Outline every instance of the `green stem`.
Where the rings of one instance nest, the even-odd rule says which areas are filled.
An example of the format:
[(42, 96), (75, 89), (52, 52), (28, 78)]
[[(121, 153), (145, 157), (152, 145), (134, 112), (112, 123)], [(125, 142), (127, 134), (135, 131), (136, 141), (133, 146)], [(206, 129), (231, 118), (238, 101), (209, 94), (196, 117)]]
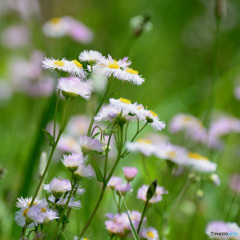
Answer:
[(149, 200), (147, 200), (144, 207), (142, 214), (141, 219), (139, 223), (138, 229), (137, 230), (138, 235), (139, 233), (141, 228), (142, 222), (144, 218), (145, 213), (149, 202)]
[(56, 227), (53, 234), (51, 238), (51, 240), (54, 239), (55, 234), (57, 234), (56, 240), (58, 237), (58, 235), (59, 227), (61, 223), (61, 221), (64, 215), (64, 213), (67, 208), (71, 198), (74, 191), (75, 186), (76, 188), (77, 183), (75, 183), (72, 188), (72, 189), (69, 194), (68, 200), (67, 200), (66, 204), (65, 204), (63, 209), (58, 220)]
[(145, 157), (142, 153), (142, 161), (144, 170), (150, 183), (152, 182), (151, 179), (149, 172), (147, 168), (146, 161), (145, 162)]
[(105, 158), (104, 171), (104, 179), (106, 179), (107, 169), (108, 158), (109, 148), (110, 143), (112, 135), (113, 134), (110, 134), (107, 145), (106, 154)]
[(55, 142), (56, 125), (56, 123), (57, 119), (56, 121), (57, 116), (57, 112), (59, 103), (60, 90), (58, 90), (57, 98), (55, 110), (54, 119), (54, 123), (53, 138)]
[(103, 97), (101, 101), (93, 115), (91, 119), (87, 134), (87, 136), (91, 136), (90, 135), (92, 128), (92, 127), (94, 123), (94, 118), (95, 116), (99, 111), (103, 104), (106, 99), (107, 93), (110, 87), (111, 83), (111, 78), (109, 78), (107, 87)]
[(98, 200), (93, 211), (84, 227), (80, 234), (78, 239), (81, 239), (87, 230), (95, 215), (100, 205), (104, 195), (107, 185), (115, 170), (121, 158), (121, 154), (123, 145), (122, 146), (123, 140), (123, 127), (121, 127), (121, 146), (119, 150), (118, 155), (116, 159), (115, 163), (109, 174), (107, 178), (103, 184), (101, 192)]
[(219, 48), (220, 30), (220, 24), (221, 20), (218, 16), (216, 19), (216, 35), (214, 48), (213, 67), (213, 71), (211, 85), (211, 91), (209, 104), (206, 116), (204, 122), (208, 130), (211, 118), (212, 110), (214, 107), (214, 101), (215, 103), (214, 96), (214, 92), (215, 84), (218, 78), (218, 62)]

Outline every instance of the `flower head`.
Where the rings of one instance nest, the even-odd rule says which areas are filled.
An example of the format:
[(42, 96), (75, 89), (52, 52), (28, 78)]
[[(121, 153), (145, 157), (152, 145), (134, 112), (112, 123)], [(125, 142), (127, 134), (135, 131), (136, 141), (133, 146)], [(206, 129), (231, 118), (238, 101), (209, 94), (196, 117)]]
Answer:
[(138, 171), (137, 168), (133, 167), (123, 167), (124, 176), (126, 180), (130, 182), (131, 181), (134, 179), (137, 174)]
[(85, 177), (86, 178), (90, 178), (95, 177), (95, 172), (92, 167), (91, 165), (85, 165), (85, 163), (80, 165), (79, 165), (78, 169), (74, 172), (74, 176), (76, 179), (80, 179)]
[(92, 50), (88, 51), (84, 50), (86, 51), (81, 52), (79, 56), (80, 61), (84, 62), (88, 62), (90, 64), (95, 64), (103, 59), (103, 57), (101, 53), (97, 51)]
[(60, 78), (58, 81), (57, 89), (61, 90), (64, 96), (72, 97), (76, 97), (79, 95), (85, 99), (89, 99), (91, 95), (91, 84), (88, 82), (84, 82), (79, 79), (80, 78), (74, 77), (71, 77), (67, 78)]
[(83, 153), (88, 153), (92, 151), (101, 152), (103, 151), (104, 144), (99, 141), (96, 139), (94, 139), (90, 137), (83, 135), (81, 135), (78, 140), (82, 149)]
[(82, 164), (84, 160), (83, 154), (74, 153), (70, 155), (64, 155), (62, 161), (62, 162), (67, 169), (72, 172), (76, 171), (78, 168), (78, 166)]
[(58, 198), (59, 197), (66, 192), (70, 191), (72, 188), (70, 180), (66, 179), (55, 178), (49, 183), (51, 184), (45, 184), (43, 188), (48, 192), (51, 192), (54, 196)]
[(113, 189), (118, 185), (122, 183), (122, 178), (118, 177), (112, 176), (109, 181), (107, 186), (112, 188)]
[(159, 236), (157, 230), (155, 228), (149, 227), (150, 228), (146, 228), (141, 231), (140, 236), (145, 239), (150, 240), (159, 240)]

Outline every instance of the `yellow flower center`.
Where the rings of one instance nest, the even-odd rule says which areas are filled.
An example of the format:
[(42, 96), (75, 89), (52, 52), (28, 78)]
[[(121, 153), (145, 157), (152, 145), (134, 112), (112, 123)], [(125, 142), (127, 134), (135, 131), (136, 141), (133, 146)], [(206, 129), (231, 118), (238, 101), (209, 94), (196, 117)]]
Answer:
[(112, 61), (114, 62), (111, 62), (109, 61), (108, 67), (114, 69), (118, 69), (121, 67), (118, 65), (118, 61), (114, 60)]
[(209, 159), (200, 155), (196, 153), (189, 152), (188, 155), (189, 158), (192, 158), (198, 160), (204, 160), (209, 161)]
[(53, 24), (58, 24), (61, 20), (61, 18), (54, 18), (50, 20), (50, 23)]
[(48, 209), (42, 208), (41, 209), (41, 213), (45, 213), (47, 210)]
[(83, 238), (83, 240), (90, 240), (87, 238)]
[(83, 65), (79, 62), (77, 60), (73, 60), (73, 62), (77, 67), (82, 68)]
[(168, 156), (174, 158), (172, 157), (176, 157), (176, 153), (174, 151), (171, 151), (167, 152), (167, 154)]
[(75, 142), (75, 140), (74, 139), (70, 139), (67, 143), (67, 146), (70, 148), (74, 146)]
[(188, 122), (192, 120), (192, 118), (188, 116), (185, 116), (183, 119), (184, 122)]
[(156, 112), (155, 114), (155, 112), (150, 110), (150, 112), (153, 117), (157, 117), (158, 116)]
[(144, 109), (142, 108), (144, 107), (140, 106), (136, 108), (138, 109), (136, 110), (139, 110)]
[(127, 99), (123, 98), (119, 98), (120, 101), (127, 104), (131, 104), (131, 101)]
[[(28, 202), (28, 206), (30, 206), (31, 202), (32, 201)], [(35, 200), (33, 204), (34, 205), (36, 205), (37, 204)]]
[(147, 231), (147, 236), (151, 238), (154, 238), (154, 236), (153, 232), (149, 231), (148, 233)]
[(59, 67), (63, 67), (64, 66), (64, 62), (62, 61), (58, 61), (60, 60), (56, 61), (52, 64), (55, 66)]
[(26, 217), (27, 213), (29, 209), (30, 208), (25, 209), (23, 212), (23, 216)]
[(138, 139), (137, 142), (140, 143), (148, 144), (152, 144), (153, 143), (149, 140), (145, 139)]
[(138, 71), (131, 69), (127, 68), (129, 69), (126, 69), (126, 73), (127, 72), (131, 74), (138, 74)]

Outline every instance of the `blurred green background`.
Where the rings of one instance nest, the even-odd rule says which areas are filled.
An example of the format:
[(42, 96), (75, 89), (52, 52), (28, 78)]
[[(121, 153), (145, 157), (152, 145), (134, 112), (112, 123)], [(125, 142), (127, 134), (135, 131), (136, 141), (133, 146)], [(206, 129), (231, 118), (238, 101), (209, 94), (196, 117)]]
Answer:
[[(214, 1), (202, 0), (193, 1), (187, 0), (178, 1), (170, 0), (153, 1), (133, 0), (129, 1), (123, 0), (103, 1), (91, 0), (86, 1), (76, 0), (65, 1), (61, 0), (39, 0), (39, 16), (34, 15), (27, 19), (23, 19), (20, 15), (13, 11), (1, 13), (0, 20), (0, 35), (8, 26), (18, 23), (26, 24), (32, 33), (31, 44), (22, 48), (13, 50), (0, 45), (0, 79), (7, 79), (8, 73), (7, 66), (12, 56), (23, 56), (28, 58), (33, 50), (37, 49), (43, 51), (47, 57), (77, 59), (81, 51), (93, 49), (98, 51), (105, 55), (109, 54), (117, 59), (127, 56), (133, 61), (132, 67), (140, 72), (147, 81), (139, 87), (129, 84), (114, 97), (124, 97), (143, 104), (158, 113), (160, 118), (168, 125), (169, 121), (175, 114), (183, 112), (191, 114), (203, 120), (208, 107), (211, 90), (211, 81), (213, 69), (213, 57), (216, 26), (214, 14)], [(14, 93), (11, 98), (0, 101), (0, 165), (8, 170), (6, 176), (0, 180), (0, 240), (18, 239), (21, 229), (13, 222), (16, 198), (21, 196), (25, 197), (32, 195), (37, 184), (37, 169), (41, 151), (49, 149), (47, 142), (41, 129), (53, 118), (54, 106), (54, 99), (44, 97), (32, 98), (23, 93)], [(218, 173), (223, 183), (218, 187), (206, 184), (203, 188), (206, 196), (200, 201), (195, 197), (196, 187), (192, 187), (179, 206), (174, 218), (171, 223), (171, 230), (168, 239), (192, 239), (197, 240), (208, 239), (205, 233), (205, 227), (208, 221), (215, 220), (231, 221), (240, 223), (239, 214), (239, 195), (235, 198), (228, 186), (229, 177), (232, 173), (240, 172), (239, 151), (239, 136), (232, 135), (225, 139), (226, 146), (223, 152), (210, 154), (219, 164)], [(239, 101), (234, 98), (234, 87), (239, 83), (240, 69), (239, 65), (240, 57), (240, 21), (239, 17), (240, 5), (239, 0), (227, 0), (227, 16), (222, 19), (221, 26), (218, 64), (219, 68), (219, 77), (215, 85), (215, 108), (219, 110), (240, 118)], [(94, 32), (94, 38), (92, 42), (86, 45), (76, 42), (68, 37), (57, 39), (47, 37), (42, 34), (42, 25), (50, 19), (63, 16), (70, 16), (82, 22)], [(72, 219), (79, 220), (71, 223), (66, 231), (70, 239), (80, 231), (96, 201), (100, 185), (94, 181), (86, 180), (83, 184), (87, 191), (82, 198), (82, 210), (73, 212)], [(88, 231), (87, 237), (91, 239), (105, 239), (107, 235), (104, 224), (105, 212), (117, 212), (112, 201), (112, 195), (109, 191), (105, 197), (102, 206)], [(122, 166), (138, 166), (140, 172), (133, 184), (134, 193), (125, 200), (130, 209), (142, 210), (143, 206), (141, 202), (136, 199), (136, 190), (143, 184), (147, 184), (147, 179), (141, 168), (140, 156), (132, 155), (122, 161)], [(143, 34), (134, 40), (130, 51), (126, 53), (127, 45), (132, 37), (132, 31), (128, 23), (133, 16), (146, 14), (150, 12), (153, 28), (151, 32)], [(166, 172), (165, 163), (150, 157), (148, 166), (153, 179), (157, 178), (160, 184), (164, 185)], [(163, 228), (158, 206), (148, 211), (149, 225), (153, 226), (160, 231)], [(46, 180), (56, 175), (67, 177), (63, 167), (55, 161)], [(74, 113), (78, 114), (89, 113), (88, 106), (80, 99)], [(187, 146), (185, 142), (175, 140), (175, 143)], [(115, 175), (121, 175), (121, 165)], [(185, 183), (178, 182), (178, 187), (182, 187)], [(167, 128), (162, 132), (168, 134)], [(170, 192), (168, 198), (174, 197)], [(53, 72), (52, 77), (58, 78)], [(152, 130), (148, 128), (145, 133)]]

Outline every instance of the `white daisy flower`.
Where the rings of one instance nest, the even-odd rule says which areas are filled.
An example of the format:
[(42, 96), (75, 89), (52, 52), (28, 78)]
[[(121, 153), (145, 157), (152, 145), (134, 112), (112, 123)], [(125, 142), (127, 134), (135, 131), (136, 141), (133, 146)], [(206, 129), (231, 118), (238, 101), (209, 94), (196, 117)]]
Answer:
[(157, 145), (155, 153), (157, 157), (158, 157), (162, 159), (169, 160), (179, 165), (186, 165), (189, 163), (187, 158), (186, 157), (188, 153), (188, 152), (185, 148), (178, 146), (173, 145), (169, 143), (165, 143)]
[(64, 18), (54, 18), (44, 24), (43, 27), (43, 32), (46, 36), (55, 37), (61, 37), (67, 35), (68, 35), (69, 30), (69, 26), (68, 22), (66, 22)]
[(66, 179), (55, 178), (49, 183), (51, 184), (45, 184), (43, 188), (45, 190), (48, 192), (51, 192), (55, 197), (59, 197), (66, 192), (70, 191), (72, 188), (70, 180)]
[(55, 70), (68, 72), (69, 61), (64, 58), (62, 60), (50, 58), (44, 58), (44, 61), (43, 59), (42, 64), (43, 68), (53, 71)]
[[(25, 198), (22, 197), (17, 199), (17, 204), (15, 205), (19, 208), (25, 209), (29, 207), (31, 203), (32, 199), (32, 197), (28, 198), (29, 197)], [(33, 205), (39, 205), (39, 204), (43, 205), (47, 205), (47, 201), (44, 199), (40, 199), (37, 197), (34, 201)]]
[[(163, 194), (167, 194), (168, 193), (163, 187), (157, 186), (155, 193), (151, 199), (150, 198), (149, 203), (156, 203), (162, 200), (162, 196)], [(137, 198), (143, 200), (145, 203), (147, 200), (147, 193), (149, 186), (145, 185), (142, 186), (142, 187), (138, 189)]]
[(86, 74), (88, 74), (84, 71), (83, 66), (80, 62), (76, 60), (71, 60), (73, 61), (69, 61), (68, 66), (68, 72), (74, 75), (76, 75), (83, 79), (86, 78)]
[(102, 107), (98, 114), (94, 117), (94, 120), (97, 122), (105, 121), (109, 121), (112, 122), (121, 112), (122, 111), (121, 108), (109, 105)]
[(123, 98), (116, 99), (112, 98), (110, 98), (110, 105), (119, 108), (123, 111), (125, 111), (129, 113), (134, 113), (136, 110), (136, 105), (131, 103), (131, 101), (127, 99)]
[(92, 50), (87, 51), (86, 49), (85, 51), (81, 52), (79, 56), (79, 60), (83, 62), (88, 62), (90, 64), (94, 64), (102, 60), (103, 58), (102, 54), (100, 52)]
[(85, 99), (87, 100), (90, 98), (92, 89), (91, 86), (90, 82), (84, 82), (79, 79), (80, 78), (74, 77), (71, 77), (67, 78), (62, 78), (58, 79), (58, 82), (57, 89), (61, 90), (64, 96), (75, 97), (76, 97), (79, 95)]
[(187, 155), (188, 159), (188, 166), (192, 167), (194, 170), (202, 172), (212, 172), (216, 171), (217, 165), (216, 163), (210, 162), (208, 158), (202, 156), (196, 153), (189, 152)]
[(54, 220), (54, 219), (58, 219), (59, 217), (57, 212), (53, 210), (49, 209), (51, 210), (47, 210), (45, 213), (45, 215), (44, 222), (48, 222)]
[(82, 163), (74, 173), (74, 177), (77, 179), (81, 179), (85, 177), (86, 178), (90, 178), (95, 177), (95, 172), (91, 165), (90, 164), (86, 166), (83, 164)]
[(130, 68), (127, 68), (122, 71), (116, 71), (116, 73), (114, 73), (114, 77), (118, 78), (119, 79), (127, 81), (137, 85), (141, 85), (145, 80), (138, 74), (139, 72)]
[(81, 135), (78, 140), (80, 145), (82, 149), (82, 152), (87, 154), (88, 153), (92, 152), (90, 151), (102, 152), (103, 150), (104, 144), (97, 140), (98, 139), (93, 139), (90, 137), (83, 135)]
[(57, 146), (60, 150), (64, 152), (75, 153), (81, 153), (81, 149), (77, 140), (77, 139), (71, 136), (69, 136), (65, 134), (66, 135), (62, 135)]
[(126, 148), (131, 152), (139, 152), (143, 154), (145, 156), (150, 156), (156, 153), (157, 148), (156, 147), (151, 141), (144, 139), (140, 139), (135, 142), (129, 142), (126, 144)]
[(117, 78), (117, 77), (123, 73), (123, 69), (127, 68), (131, 63), (130, 60), (129, 62), (127, 57), (126, 57), (121, 60), (121, 59), (118, 61), (114, 60), (109, 54), (108, 57), (109, 58), (104, 58), (100, 59), (99, 63), (94, 67), (94, 71), (96, 69), (102, 71), (105, 75), (109, 77), (113, 74), (113, 76)]
[(113, 189), (118, 185), (122, 183), (122, 178), (118, 177), (112, 176), (109, 181), (107, 185), (109, 187)]
[[(43, 223), (45, 219), (45, 214), (47, 211), (47, 205), (45, 201), (41, 202), (38, 202), (40, 203), (34, 205), (31, 207), (28, 206), (27, 208), (24, 207), (17, 211), (15, 215), (15, 219), (18, 225), (22, 227), (25, 226), (26, 222), (28, 225), (28, 227), (30, 227), (38, 225), (39, 223)], [(26, 200), (28, 200), (27, 198)]]
[[(68, 207), (71, 208), (77, 209), (81, 208), (81, 204), (80, 200), (75, 201), (74, 197), (71, 197), (70, 202), (69, 200)], [(59, 199), (58, 198), (56, 204), (59, 206), (63, 206), (67, 203), (69, 194), (68, 193), (64, 199), (63, 196)], [(56, 199), (53, 195), (50, 195), (48, 198), (49, 201), (53, 203), (55, 203)]]
[(159, 236), (157, 230), (155, 228), (151, 227), (145, 229), (143, 229), (140, 234), (141, 237), (148, 240), (159, 240)]
[(73, 153), (70, 155), (64, 155), (62, 161), (62, 162), (67, 169), (72, 172), (76, 171), (79, 165), (83, 163), (85, 161), (82, 153), (78, 154), (79, 153)]
[(146, 119), (150, 124), (155, 131), (160, 131), (165, 128), (166, 125), (165, 122), (159, 120), (159, 118), (157, 114), (157, 113), (154, 112), (150, 110), (148, 110), (146, 115)]

